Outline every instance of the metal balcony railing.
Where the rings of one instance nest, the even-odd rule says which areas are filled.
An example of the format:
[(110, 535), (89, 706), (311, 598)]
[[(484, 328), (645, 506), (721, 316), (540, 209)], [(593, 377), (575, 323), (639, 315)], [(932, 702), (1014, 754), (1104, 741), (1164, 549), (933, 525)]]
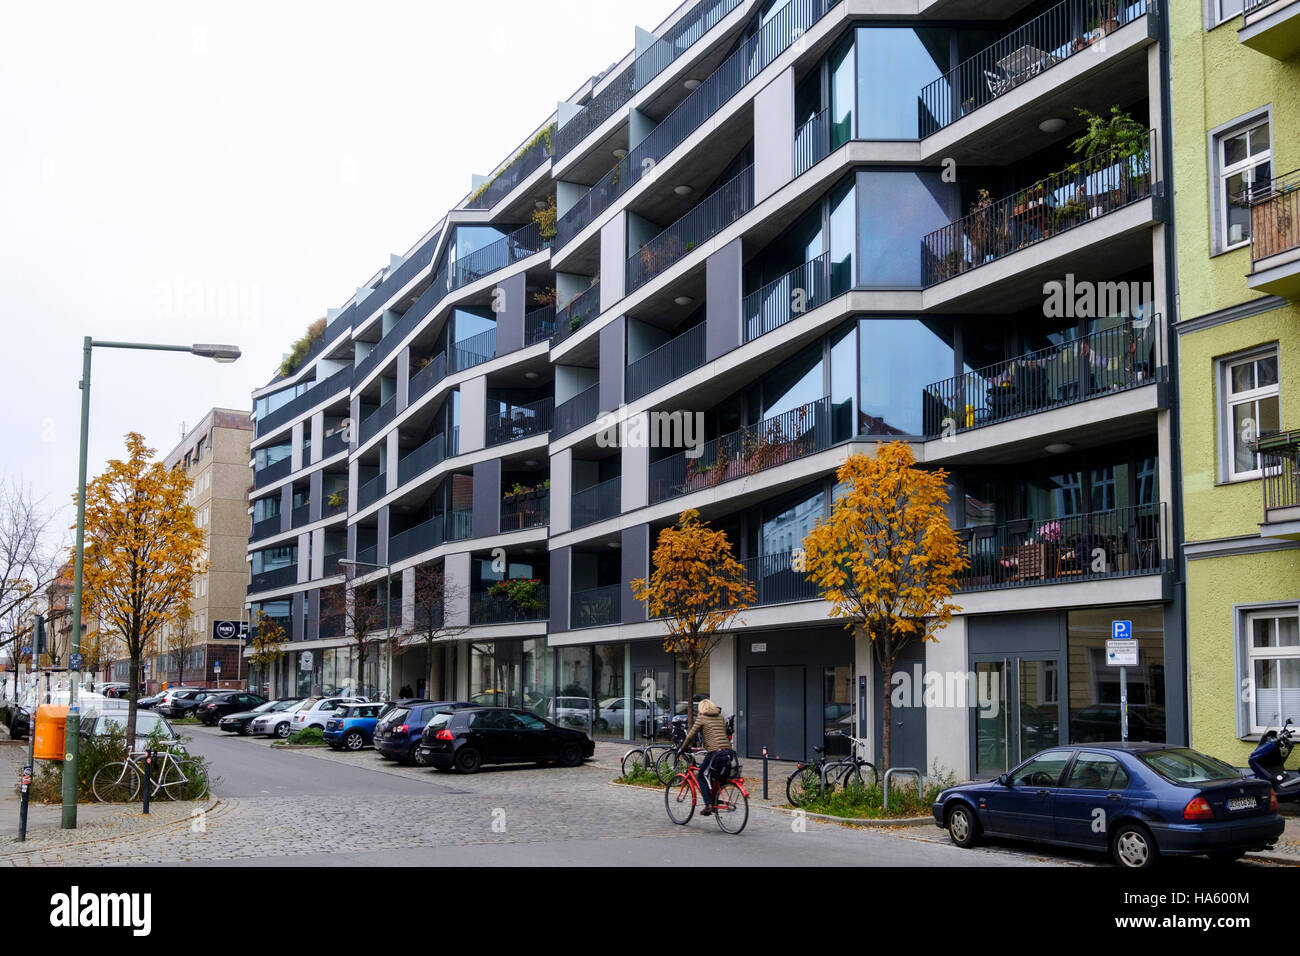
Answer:
[(572, 298), (568, 303), (557, 311), (555, 317), (555, 331), (552, 344), (559, 344), (600, 313), (600, 284), (597, 280), (586, 290)]
[(741, 560), (747, 576), (754, 585), (756, 594), (753, 606), (779, 604), (820, 599), (821, 594), (818, 588), (804, 572), (794, 570), (793, 551), (784, 551)]
[(503, 624), (545, 620), (549, 614), (549, 593), (546, 585), (539, 585), (532, 600), (520, 607), (503, 596), (479, 592), (472, 593), (470, 601), (470, 623), (474, 625), (485, 624)]
[(346, 451), (348, 447), (346, 431), (341, 428), (332, 434), (325, 436), (322, 443), (322, 461), (342, 452)]
[(626, 291), (630, 293), (665, 270), (753, 208), (754, 196), (754, 172), (752, 164), (715, 190), (675, 222), (637, 250), (626, 262)]
[(445, 542), (445, 515), (438, 515), (407, 530), (394, 535), (390, 538), (388, 553), (390, 563), (400, 561), (439, 546)]
[(374, 411), (362, 419), (358, 431), (360, 445), (374, 437), (387, 425), (393, 421), (396, 416), (396, 393)]
[(924, 430), (928, 437), (945, 436), (1164, 381), (1167, 377), (1166, 329), (1160, 314), (1143, 319), (1125, 319), (1113, 328), (1065, 340), (1058, 345), (1034, 351), (927, 386), (922, 393)]
[(1036, 183), (975, 211), (925, 236), (921, 242), (923, 283), (929, 287), (1147, 198), (1158, 192), (1157, 139), (1151, 130), (1144, 148), (1118, 147), (1083, 160)]
[(786, 324), (795, 318), (826, 303), (849, 288), (849, 259), (833, 269), (829, 253), (824, 253), (744, 297), (742, 304), (745, 341), (748, 342)]
[(447, 374), (447, 360), (446, 353), (439, 353), (424, 366), (418, 369), (411, 378), (408, 385), (408, 407), (438, 384)]
[(540, 341), (551, 338), (556, 333), (555, 307), (551, 305), (526, 313), (524, 319), (524, 343), (525, 347), (533, 345)]
[(704, 444), (695, 458), (689, 455), (690, 449), (651, 463), (649, 467), (649, 503), (653, 504), (765, 470), (829, 448), (832, 444), (828, 398), (822, 398), (792, 410), (719, 437)]
[(248, 589), (250, 593), (270, 590), (290, 586), (298, 582), (298, 569), (296, 558), (293, 563), (285, 566), (252, 574)]
[(1162, 502), (1041, 520), (1027, 519), (1001, 525), (959, 529), (958, 536), (969, 559), (968, 569), (957, 579), (960, 590), (975, 590), (1124, 577), (1157, 573), (1170, 569), (1172, 563), (1166, 505)]
[(794, 175), (798, 177), (811, 168), (830, 153), (830, 127), (829, 110), (824, 109), (796, 130), (794, 138)]
[(292, 470), (292, 456), (288, 455), (276, 462), (254, 470), (254, 485), (259, 488), (272, 483), (288, 476)]
[(553, 155), (554, 125), (541, 132), (535, 140), (520, 150), (508, 164), (466, 202), (464, 208), (471, 209), (490, 209), (545, 163)]
[(634, 147), (557, 222), (556, 249), (571, 241), (617, 199), (638, 183), (648, 171), (659, 164), (775, 59), (803, 36), (834, 6), (837, 0), (791, 0), (752, 36), (744, 40), (730, 56), (638, 144)]
[(344, 568), (339, 565), (338, 560), (347, 558), (347, 550), (345, 548), (337, 551), (325, 554), (323, 560), (321, 577), (331, 577), (344, 573)]
[(633, 401), (703, 365), (706, 359), (706, 326), (701, 323), (682, 333), (627, 366), (626, 373), (626, 395), (628, 401)]
[(303, 393), (256, 422), (256, 434), (258, 438), (263, 437), (319, 404), (335, 393), (345, 393), (352, 384), (353, 369), (349, 367), (339, 370), (325, 379), (317, 382)]
[(435, 436), (399, 460), (398, 467), (398, 485), (405, 485), (415, 478), (440, 464), (447, 456), (446, 436), (445, 432)]
[(1148, 0), (1064, 0), (960, 64), (922, 89), (918, 99), (921, 137), (929, 136), (1075, 55), (1089, 49), (1108, 35), (1148, 13)]
[(291, 512), (291, 528), (295, 529), (301, 527), (310, 523), (310, 504), (306, 504), (293, 508)]
[(280, 513), (272, 516), (259, 520), (253, 522), (250, 536), (250, 541), (267, 537), (276, 534), (280, 532), (282, 523)]
[(570, 603), (570, 628), (575, 629), (613, 625), (621, 622), (621, 584), (609, 585), (609, 586), (572, 591)]
[(1285, 509), (1300, 509), (1300, 447), (1294, 446), (1285, 451), (1274, 453), (1263, 453), (1260, 457), (1262, 472), (1263, 498), (1265, 521), (1277, 520), (1277, 516), (1270, 517), (1270, 513)]
[(573, 492), (571, 500), (571, 527), (577, 528), (596, 523), (617, 516), (621, 511), (621, 478), (617, 476), (587, 488)]
[(500, 511), (500, 529), (502, 533), (547, 526), (549, 522), (549, 492), (544, 490), (539, 492), (528, 492), (503, 499)]
[(358, 487), (357, 503), (358, 509), (363, 509), (372, 504), (384, 495), (386, 491), (387, 475), (382, 473)]
[(703, 0), (671, 27), (649, 47), (637, 55), (633, 62), (592, 97), (582, 111), (571, 118), (557, 130), (554, 138), (556, 157), (563, 157), (679, 57), (738, 5), (741, 0)]
[(566, 401), (555, 406), (552, 430), (553, 439), (557, 439), (595, 421), (599, 414), (599, 383), (585, 389)]
[(451, 357), (449, 364), (449, 371), (456, 372), (484, 363), (495, 357), (496, 329), (490, 329), (455, 343), (449, 350)]
[(1252, 265), (1262, 260), (1300, 247), (1300, 170), (1295, 170), (1252, 189), (1248, 195), (1251, 211), (1251, 249)]
[[(377, 545), (370, 545), (357, 551), (356, 560), (363, 565), (374, 565), (377, 561), (377, 556), (378, 552)], [(357, 574), (363, 575), (374, 570), (373, 568), (364, 567), (357, 570)]]
[(535, 222), (530, 222), (502, 238), (468, 254), (456, 261), (452, 275), (451, 289), (458, 289), (538, 253), (549, 246), (549, 241), (540, 237), (540, 226)]
[(551, 429), (554, 410), (554, 399), (549, 397), (529, 404), (507, 404), (505, 408), (488, 412), (486, 423), (486, 445), (491, 446), (547, 432)]

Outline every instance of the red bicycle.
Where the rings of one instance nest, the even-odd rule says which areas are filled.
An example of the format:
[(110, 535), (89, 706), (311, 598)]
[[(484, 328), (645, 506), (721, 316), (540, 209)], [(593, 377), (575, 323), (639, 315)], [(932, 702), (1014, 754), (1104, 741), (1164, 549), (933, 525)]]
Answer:
[[(702, 786), (699, 779), (699, 767), (692, 760), (688, 766), (677, 771), (665, 788), (665, 806), (670, 820), (677, 825), (684, 825), (690, 821), (702, 796)], [(744, 787), (744, 777), (729, 777), (716, 785), (716, 801), (712, 814), (720, 829), (729, 834), (739, 834), (745, 827), (748, 817), (748, 794)]]

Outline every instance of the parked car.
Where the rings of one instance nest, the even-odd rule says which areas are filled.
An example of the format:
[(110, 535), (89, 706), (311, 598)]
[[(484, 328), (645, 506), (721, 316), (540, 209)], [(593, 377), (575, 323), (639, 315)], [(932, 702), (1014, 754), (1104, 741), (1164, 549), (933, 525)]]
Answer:
[[(628, 718), (629, 700), (625, 697), (613, 697), (602, 700), (593, 727), (596, 732), (623, 735)], [(652, 713), (656, 716), (662, 711), (659, 707), (652, 708), (650, 704), (640, 699), (634, 698), (632, 704), (633, 719), (640, 730), (648, 726), (651, 721)]]
[[(1093, 705), (1083, 708), (1072, 715), (1070, 721), (1070, 739), (1075, 743), (1115, 740), (1121, 736), (1121, 720), (1120, 703), (1114, 702)], [(1163, 742), (1166, 738), (1166, 725), (1164, 708), (1144, 705), (1128, 705), (1129, 727), (1128, 740), (1133, 741)]]
[(301, 702), (302, 698), (295, 698), (267, 701), (250, 710), (227, 714), (219, 719), (218, 724), (219, 729), (228, 733), (249, 734), (249, 726), (254, 719), (268, 713), (277, 713), (285, 711)]
[[(165, 718), (155, 713), (137, 710), (134, 744), (134, 751), (146, 750), (156, 733), (158, 742), (174, 749), (182, 749), (179, 744), (179, 734)], [(83, 737), (105, 736), (114, 728), (125, 731), (128, 720), (128, 711), (124, 708), (107, 711), (89, 711), (81, 717), (80, 730)]]
[(168, 688), (154, 695), (142, 698), (137, 703), (137, 707), (143, 707), (147, 709), (153, 709), (163, 702), (171, 697), (184, 691), (201, 691), (203, 688), (182, 686)]
[(383, 705), (377, 702), (366, 703), (346, 703), (341, 705), (326, 719), (323, 735), (327, 743), (335, 750), (344, 749), (357, 752), (373, 741), (373, 732)]
[(423, 730), (433, 716), (440, 713), (450, 713), (457, 709), (469, 708), (474, 705), (464, 702), (417, 702), (405, 706), (401, 706), (381, 716), (375, 727), (373, 741), (376, 751), (383, 757), (396, 759), (400, 763), (414, 763), (419, 766), (429, 766), (420, 751)]
[(242, 691), (235, 691), (222, 694), (215, 694), (208, 697), (197, 708), (196, 715), (205, 726), (214, 726), (224, 715), (249, 710), (267, 702), (263, 696)]
[(123, 682), (111, 682), (103, 685), (96, 691), (108, 698), (128, 698), (130, 687), (129, 683)]
[(434, 701), (423, 698), (401, 698), (394, 700), (388, 701), (384, 703), (380, 712), (380, 720), (382, 721), (389, 717), (395, 710), (402, 708), (408, 708), (414, 705), (424, 703), (433, 703)]
[(551, 721), (562, 726), (586, 729), (590, 726), (594, 702), (588, 697), (555, 697), (548, 700), (545, 712), (542, 716)]
[(543, 764), (558, 760), (566, 766), (577, 766), (594, 753), (594, 742), (583, 732), (558, 726), (528, 711), (503, 708), (470, 708), (433, 716), (424, 730), (420, 747), (421, 756), (436, 769), (454, 769), (461, 773), (476, 773), (484, 764), (532, 762)]
[(290, 706), (282, 710), (265, 712), (253, 718), (248, 724), (247, 734), (251, 736), (273, 736), (280, 739), (288, 738), (291, 734), (292, 717), (296, 711), (316, 698), (304, 698), (295, 702)]
[(300, 707), (291, 712), (290, 721), (290, 735), (313, 727), (324, 731), (328, 718), (343, 703), (367, 703), (363, 697), (313, 697), (305, 700)]
[(931, 808), (937, 826), (947, 829), (954, 843), (967, 848), (986, 835), (1108, 852), (1120, 866), (1133, 868), (1150, 867), (1162, 855), (1206, 855), (1223, 862), (1272, 845), (1285, 829), (1274, 792), (1267, 782), (1243, 778), (1241, 772), (1212, 757), (1186, 748), (1154, 743), (1129, 742), (1059, 746), (1037, 754), (995, 780), (949, 788), (940, 794)]
[(156, 707), (157, 712), (170, 719), (178, 719), (193, 716), (198, 707), (209, 697), (217, 692), (204, 689), (184, 689), (174, 693), (169, 691), (167, 696)]

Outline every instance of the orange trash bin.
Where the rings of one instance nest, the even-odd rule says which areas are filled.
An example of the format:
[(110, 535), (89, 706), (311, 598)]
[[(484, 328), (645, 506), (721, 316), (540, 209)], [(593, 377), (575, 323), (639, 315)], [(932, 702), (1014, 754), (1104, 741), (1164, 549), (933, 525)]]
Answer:
[(34, 736), (34, 758), (38, 760), (64, 760), (64, 751), (66, 722), (69, 706), (42, 704), (37, 709)]

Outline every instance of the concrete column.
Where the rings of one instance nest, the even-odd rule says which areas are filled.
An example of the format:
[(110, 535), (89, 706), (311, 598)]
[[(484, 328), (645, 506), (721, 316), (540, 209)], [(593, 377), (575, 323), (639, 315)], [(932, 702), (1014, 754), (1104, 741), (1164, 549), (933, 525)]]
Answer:
[(628, 130), (629, 142), (629, 149), (633, 148), (646, 138), (655, 128), (657, 124), (653, 119), (633, 107), (629, 112), (629, 126)]
[(724, 715), (737, 714), (736, 673), (736, 643), (734, 635), (729, 634), (721, 638), (709, 657), (709, 698), (722, 709)]
[(459, 445), (459, 453), (464, 454), (485, 448), (486, 429), (487, 383), (486, 376), (479, 376), (463, 383), (460, 387), (461, 403)]
[(297, 583), (304, 583), (310, 579), (310, 563), (308, 559), (310, 552), (310, 533), (298, 534), (296, 541), (297, 551)]
[(349, 473), (347, 493), (348, 493), (348, 509), (349, 513), (357, 512), (358, 492), (359, 461), (354, 459), (348, 462)]
[(501, 459), (495, 458), (484, 462), (476, 463), (473, 467), (474, 500), (473, 505), (473, 535), (477, 538), (493, 536), (500, 533), (501, 483)]
[(407, 346), (400, 351), (397, 358), (396, 387), (396, 412), (399, 414), (406, 409), (409, 403), (410, 355), (410, 350)]
[(627, 624), (644, 622), (647, 618), (645, 603), (635, 600), (630, 583), (634, 579), (647, 579), (649, 574), (649, 525), (642, 524), (622, 531), (620, 552), (622, 589), (621, 600), (621, 621)]
[(794, 70), (792, 66), (756, 94), (754, 102), (754, 197), (756, 205), (793, 179), (795, 87)]
[(292, 485), (286, 484), (280, 488), (279, 492), (280, 500), (280, 532), (282, 533), (291, 530), (292, 515), (292, 504), (293, 492)]
[(524, 316), (527, 310), (526, 291), (526, 277), (522, 272), (510, 277), (499, 283), (498, 288), (501, 293), (499, 301), (501, 308), (496, 314), (495, 355), (501, 356), (522, 348), (524, 344)]
[(602, 313), (611, 308), (625, 296), (625, 287), (627, 252), (627, 219), (625, 211), (620, 211), (601, 228), (600, 239), (601, 278), (600, 289), (600, 309)]
[(398, 483), (398, 464), (400, 453), (399, 433), (398, 429), (392, 429), (385, 437), (386, 446), (384, 450), (386, 461), (385, 466), (386, 472), (385, 491), (390, 492), (396, 490)]
[(291, 596), (291, 641), (301, 641), (305, 639), (305, 608), (304, 595), (301, 591)]
[(305, 433), (304, 422), (300, 421), (292, 426), (291, 433), (292, 437), (291, 454), (292, 463), (291, 468), (295, 473), (303, 468), (307, 462), (303, 452)]
[(321, 519), (323, 506), (323, 474), (319, 469), (309, 475), (309, 520), (313, 522)]
[(469, 593), (471, 577), (471, 556), (469, 552), (446, 555), (444, 562), (444, 575), (447, 582), (453, 589), (453, 600), (449, 601), (445, 611), (445, 615), (448, 626), (456, 627), (469, 626)]
[(629, 439), (621, 449), (621, 469), (620, 492), (622, 512), (626, 513), (648, 505), (649, 429), (649, 413), (642, 413), (628, 420), (626, 430)]
[[(389, 541), (389, 533), (391, 521), (390, 508), (386, 505), (379, 509), (377, 516), (377, 534), (376, 563), (383, 564), (388, 563)], [(359, 573), (364, 574), (374, 569), (359, 569)]]
[(743, 262), (741, 240), (737, 238), (709, 257), (706, 262), (706, 355), (709, 362), (742, 344)]
[(324, 548), (325, 530), (321, 528), (311, 532), (310, 579), (317, 579), (323, 577), (325, 572), (324, 565), (325, 552)]
[[(349, 416), (351, 427), (348, 431), (350, 440), (349, 451), (355, 451), (358, 446), (360, 415), (360, 399), (359, 395), (351, 395), (349, 405)], [(353, 510), (355, 507), (355, 499), (353, 499)]]
[(572, 466), (572, 449), (565, 449), (551, 456), (550, 476), (551, 482), (549, 511), (550, 534), (554, 535), (569, 531), (571, 524)]
[[(979, 697), (973, 700), (959, 701), (941, 700), (938, 706), (928, 701), (925, 708), (927, 751), (927, 759), (932, 762), (936, 760), (944, 767), (952, 770), (958, 780), (970, 779), (970, 708), (979, 706)], [(939, 633), (937, 642), (926, 641), (925, 673), (963, 675), (970, 669), (967, 651), (967, 617), (954, 616), (946, 627)], [(993, 694), (993, 700), (1000, 700), (1000, 694)]]
[(319, 463), (323, 456), (323, 445), (325, 433), (324, 412), (317, 412), (311, 417), (310, 422), (312, 441), (312, 446), (310, 456), (310, 464)]
[(415, 581), (416, 571), (414, 567), (407, 567), (401, 573), (402, 606), (401, 623), (402, 629), (409, 632), (413, 629), (415, 616)]
[(625, 357), (626, 329), (627, 319), (621, 315), (599, 331), (599, 410), (604, 411), (614, 411), (624, 402)]
[(306, 617), (305, 640), (317, 640), (320, 636), (320, 616), (321, 612), (320, 589), (317, 588), (307, 592), (305, 605), (306, 611)]
[(566, 547), (551, 551), (549, 598), (550, 615), (549, 632), (552, 633), (570, 630), (569, 611), (571, 584), (571, 548)]

